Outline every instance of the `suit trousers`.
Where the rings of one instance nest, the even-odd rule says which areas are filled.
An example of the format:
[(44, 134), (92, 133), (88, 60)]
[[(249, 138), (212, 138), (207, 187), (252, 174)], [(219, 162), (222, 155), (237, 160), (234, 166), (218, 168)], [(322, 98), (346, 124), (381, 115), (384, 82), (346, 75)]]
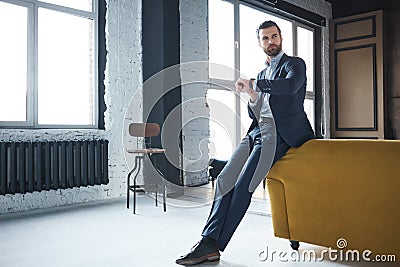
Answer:
[(283, 156), (284, 156), (290, 147), (275, 130), (274, 121), (271, 119), (270, 121), (259, 123), (259, 126), (255, 128), (244, 137), (236, 149), (217, 179), (215, 195), (210, 214), (201, 235), (217, 240), (220, 252), (224, 250), (245, 214), (250, 204), (252, 195), (256, 188), (265, 177), (272, 165)]

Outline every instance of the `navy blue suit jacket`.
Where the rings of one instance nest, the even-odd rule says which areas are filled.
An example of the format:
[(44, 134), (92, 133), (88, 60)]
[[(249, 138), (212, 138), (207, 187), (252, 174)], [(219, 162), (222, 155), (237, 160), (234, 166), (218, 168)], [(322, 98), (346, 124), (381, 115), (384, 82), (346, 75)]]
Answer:
[[(265, 70), (259, 73), (257, 77), (256, 90), (261, 92), (270, 94), (269, 104), (274, 118), (277, 132), (289, 146), (294, 147), (300, 146), (307, 141), (315, 138), (315, 136), (304, 109), (304, 102), (306, 91), (306, 69), (305, 62), (300, 58), (287, 56), (285, 53), (281, 58), (271, 80), (262, 78)], [(258, 98), (255, 103), (249, 103), (248, 109), (249, 114), (253, 121), (250, 127), (249, 132), (258, 125), (259, 116), (262, 104), (262, 99)]]

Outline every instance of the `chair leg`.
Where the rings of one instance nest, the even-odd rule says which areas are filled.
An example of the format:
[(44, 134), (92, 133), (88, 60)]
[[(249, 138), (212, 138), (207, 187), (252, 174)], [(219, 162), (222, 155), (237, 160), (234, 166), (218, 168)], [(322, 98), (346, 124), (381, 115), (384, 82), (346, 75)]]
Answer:
[[(162, 184), (160, 185), (161, 186), (163, 201), (163, 208), (165, 213), (166, 211), (166, 187), (163, 173), (157, 168), (156, 159), (155, 157), (154, 159), (153, 166), (154, 166), (156, 170), (160, 175), (162, 178)], [(156, 194), (155, 198), (156, 202), (156, 206), (158, 206), (158, 187), (159, 185), (156, 182), (155, 184), (155, 194)]]
[(131, 171), (128, 175), (127, 180), (127, 209), (129, 209), (129, 205), (130, 191), (130, 179)]
[(158, 187), (156, 183), (155, 186), (155, 206), (158, 207)]
[(165, 213), (166, 211), (166, 187), (167, 186), (163, 185), (163, 207)]
[(300, 246), (300, 243), (299, 242), (294, 240), (290, 240), (290, 245), (293, 250), (298, 250)]
[(266, 185), (266, 178), (264, 178), (263, 181), (263, 188), (265, 191)]
[(140, 171), (141, 167), (141, 158), (140, 156), (136, 156), (135, 159), (135, 169), (137, 165), (137, 172), (134, 178), (134, 186), (133, 190), (134, 194), (134, 198), (133, 205), (134, 205), (133, 210), (133, 214), (136, 214), (136, 195), (137, 187), (136, 180)]
[(133, 207), (133, 214), (136, 214), (136, 179), (134, 179), (134, 192)]
[[(135, 157), (135, 165), (133, 169), (128, 173), (127, 180), (127, 209), (129, 209), (129, 202), (131, 187), (130, 182), (131, 176), (135, 171), (136, 170), (138, 165), (137, 161), (137, 157)], [(136, 180), (136, 175), (135, 178)], [(135, 186), (134, 189), (135, 191)]]

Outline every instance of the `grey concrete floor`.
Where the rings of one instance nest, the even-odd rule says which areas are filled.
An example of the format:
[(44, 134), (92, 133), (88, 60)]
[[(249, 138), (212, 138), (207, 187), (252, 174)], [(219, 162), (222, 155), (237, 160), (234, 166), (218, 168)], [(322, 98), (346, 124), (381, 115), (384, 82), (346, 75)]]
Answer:
[[(137, 214), (133, 215), (131, 210), (126, 209), (125, 198), (71, 206), (25, 212), (14, 214), (0, 215), (0, 267), (7, 267), (86, 267), (91, 266), (95, 267), (168, 266), (178, 266), (174, 262), (177, 257), (187, 252), (199, 239), (201, 231), (209, 212), (212, 195), (212, 188), (207, 186), (187, 190), (187, 195), (178, 199), (168, 198), (167, 213), (163, 212), (161, 205), (155, 208), (154, 201), (149, 195), (142, 194), (138, 195)], [(260, 187), (254, 195), (252, 205), (240, 225), (227, 248), (222, 254), (220, 262), (204, 264), (200, 266), (310, 266), (371, 266), (366, 263), (344, 261), (340, 262), (331, 260), (325, 257), (324, 260), (314, 262), (292, 260), (292, 251), (286, 239), (274, 238), (267, 193)], [(312, 250), (318, 255), (324, 248), (302, 242), (300, 251)], [(286, 256), (279, 258), (277, 253), (286, 253)], [(389, 266), (387, 263), (378, 266)]]

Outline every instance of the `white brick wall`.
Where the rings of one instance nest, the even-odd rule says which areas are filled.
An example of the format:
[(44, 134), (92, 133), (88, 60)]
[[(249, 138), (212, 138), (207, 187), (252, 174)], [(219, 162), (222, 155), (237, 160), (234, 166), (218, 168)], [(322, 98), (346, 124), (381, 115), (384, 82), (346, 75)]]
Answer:
[[(209, 136), (209, 129), (206, 120), (201, 117), (209, 117), (209, 110), (207, 106), (205, 97), (208, 87), (204, 84), (190, 84), (191, 81), (196, 80), (205, 81), (208, 77), (208, 65), (199, 63), (191, 63), (181, 67), (182, 85), (183, 111), (183, 144), (184, 158), (183, 162), (185, 171), (184, 174), (184, 181), (185, 185), (194, 185), (201, 184), (207, 181), (206, 174), (208, 147), (204, 143)], [(181, 63), (201, 61), (208, 61), (208, 33), (207, 29), (208, 21), (208, 1), (180, 0), (180, 5), (181, 27)], [(329, 20), (326, 27), (322, 29), (323, 40), (322, 47), (323, 52), (322, 59), (322, 70), (324, 82), (326, 121), (326, 137), (329, 137), (329, 27)], [(331, 8), (330, 4), (323, 0), (287, 0), (291, 3), (316, 13), (328, 19), (331, 19)]]
[(285, 0), (285, 1), (301, 7), (305, 9), (320, 15), (326, 18), (326, 27), (322, 27), (322, 41), (321, 45), (322, 53), (321, 64), (322, 76), (324, 87), (322, 90), (325, 95), (324, 102), (325, 120), (326, 118), (325, 129), (325, 137), (328, 138), (330, 137), (330, 98), (329, 93), (330, 89), (329, 82), (329, 69), (330, 71), (329, 62), (329, 23), (332, 18), (332, 10), (330, 4), (323, 0)]
[(182, 116), (183, 126), (182, 130), (183, 138), (183, 151), (184, 185), (189, 186), (203, 184), (208, 181), (208, 175), (207, 171), (208, 161), (208, 146), (209, 128), (208, 124), (209, 110), (206, 103), (206, 94), (208, 87), (206, 83), (208, 79), (208, 19), (207, 15), (208, 11), (208, 6), (207, 1), (180, 0), (180, 13), (181, 59), (182, 101)]
[[(0, 196), (0, 213), (16, 212), (30, 209), (43, 208), (93, 201), (121, 196), (125, 193), (127, 169), (124, 158), (123, 145), (123, 136), (122, 132), (125, 113), (131, 98), (141, 86), (142, 79), (141, 34), (141, 1), (121, 0), (107, 0), (107, 13), (106, 35), (107, 43), (107, 59), (105, 87), (107, 108), (105, 121), (106, 131), (96, 130), (22, 130), (0, 129), (0, 140), (15, 140), (30, 141), (70, 139), (105, 138), (109, 140), (109, 175), (110, 183), (106, 185), (63, 190), (53, 190), (23, 194)], [(137, 108), (129, 115), (136, 120), (141, 119), (142, 108)]]
[[(109, 173), (110, 183), (106, 185), (63, 190), (35, 192), (23, 195), (19, 194), (0, 196), (0, 214), (4, 213), (93, 201), (121, 196), (125, 194), (127, 169), (124, 156), (124, 143), (131, 143), (126, 133), (126, 127), (130, 121), (141, 121), (142, 113), (142, 93), (140, 89), (142, 85), (141, 12), (141, 1), (123, 0), (107, 0), (108, 7), (107, 11), (106, 36), (107, 41), (106, 92), (106, 102), (107, 108), (105, 121), (106, 131), (94, 130), (24, 130), (0, 129), (0, 139), (5, 141), (14, 140), (32, 141), (62, 139), (106, 138), (110, 141), (109, 146)], [(205, 82), (208, 78), (208, 66), (203, 62), (208, 60), (207, 1), (189, 0), (181, 0), (180, 5), (181, 33), (181, 63), (187, 63), (181, 66), (183, 110), (183, 127), (184, 175), (185, 185), (192, 185), (201, 184), (207, 181), (208, 142), (209, 130), (206, 118), (210, 116), (205, 97), (208, 88), (206, 84), (199, 83), (193, 84), (193, 80)], [(317, 13), (327, 18), (331, 18), (331, 9), (329, 4), (322, 0), (287, 0), (287, 1)], [(329, 72), (329, 28), (325, 27), (323, 31), (324, 40), (323, 67), (326, 83), (326, 104), (329, 111), (329, 85), (328, 80)], [(132, 97), (134, 102), (130, 107), (125, 120), (125, 113), (128, 108)], [(327, 123), (327, 133), (329, 133), (329, 123)], [(188, 63), (202, 61), (203, 63)]]

